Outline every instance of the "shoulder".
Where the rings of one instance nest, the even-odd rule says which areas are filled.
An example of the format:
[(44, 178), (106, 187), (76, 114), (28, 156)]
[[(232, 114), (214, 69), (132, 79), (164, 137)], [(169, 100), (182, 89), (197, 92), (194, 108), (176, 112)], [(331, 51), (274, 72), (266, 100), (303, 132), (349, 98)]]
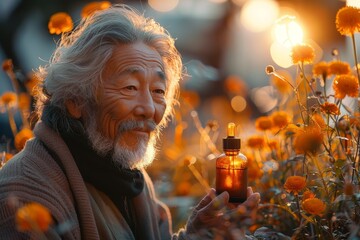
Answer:
[[(43, 145), (37, 138), (33, 138), (27, 142), (23, 150), (10, 159), (0, 171), (0, 186), (3, 186), (7, 184), (28, 184), (36, 182), (40, 184), (41, 182), (48, 183), (49, 177), (53, 177), (53, 175), (59, 173), (59, 168), (56, 163), (52, 158)], [(0, 192), (1, 197), (2, 192)]]
[(14, 218), (17, 209), (25, 204), (35, 202), (40, 204), (47, 208), (56, 221), (60, 222), (76, 218), (75, 207), (74, 207), (70, 189), (66, 178), (61, 169), (53, 159), (44, 146), (36, 137), (26, 143), (25, 148), (10, 160), (5, 165), (0, 171), (0, 234), (5, 229), (1, 226), (6, 226), (15, 228), (15, 222)]

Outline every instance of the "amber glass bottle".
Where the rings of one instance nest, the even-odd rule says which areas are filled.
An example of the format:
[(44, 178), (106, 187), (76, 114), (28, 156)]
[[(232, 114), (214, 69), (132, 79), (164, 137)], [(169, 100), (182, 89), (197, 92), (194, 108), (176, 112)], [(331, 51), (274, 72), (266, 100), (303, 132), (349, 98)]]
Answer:
[(241, 147), (241, 143), (240, 139), (235, 137), (235, 123), (229, 123), (227, 129), (227, 137), (223, 139), (223, 153), (218, 156), (216, 160), (216, 193), (219, 194), (226, 190), (230, 196), (230, 202), (235, 203), (240, 203), (244, 202), (247, 198), (247, 157), (240, 152)]

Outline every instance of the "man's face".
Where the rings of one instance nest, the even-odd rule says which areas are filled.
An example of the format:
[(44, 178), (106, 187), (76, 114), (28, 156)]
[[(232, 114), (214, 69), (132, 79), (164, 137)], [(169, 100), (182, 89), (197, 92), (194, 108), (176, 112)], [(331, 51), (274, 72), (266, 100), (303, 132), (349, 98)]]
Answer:
[[(149, 146), (148, 141), (155, 142), (155, 133), (156, 127), (160, 122), (164, 114), (166, 106), (165, 94), (166, 88), (166, 82), (163, 63), (161, 58), (157, 51), (142, 43), (140, 42), (134, 44), (120, 45), (115, 48), (112, 56), (108, 62), (103, 72), (103, 84), (98, 97), (98, 107), (94, 110), (95, 114), (91, 117), (96, 117), (96, 131), (107, 141), (112, 142), (114, 152), (117, 152), (120, 158), (124, 158), (123, 151), (128, 152), (125, 158), (138, 158), (136, 159), (126, 159), (127, 162), (138, 163), (141, 159)], [(93, 142), (94, 148), (98, 147)], [(134, 164), (129, 164), (132, 168)], [(89, 132), (89, 123), (87, 129)], [(128, 165), (122, 163), (119, 165)]]

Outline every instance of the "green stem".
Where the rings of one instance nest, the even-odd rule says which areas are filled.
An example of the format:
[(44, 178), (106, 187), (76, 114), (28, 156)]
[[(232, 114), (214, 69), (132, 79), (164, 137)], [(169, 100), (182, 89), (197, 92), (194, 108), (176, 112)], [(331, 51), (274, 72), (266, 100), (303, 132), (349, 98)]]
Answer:
[(265, 208), (277, 208), (285, 211), (289, 213), (296, 221), (300, 222), (300, 220), (296, 214), (286, 207), (281, 205), (269, 203), (265, 203), (263, 204), (259, 204), (258, 211)]
[(356, 148), (355, 159), (354, 157), (353, 165), (352, 178), (351, 182), (354, 183), (354, 177), (356, 169), (356, 162), (358, 157), (358, 153), (359, 149), (358, 146), (360, 139), (360, 134), (358, 134), (356, 144), (357, 147)]
[(314, 162), (320, 174), (321, 180), (324, 186), (325, 191), (328, 197), (330, 198), (329, 191), (326, 183), (323, 176), (323, 172), (320, 167), (318, 161), (317, 156), (315, 156), (313, 157), (314, 161)]
[[(303, 67), (303, 62), (301, 62), (300, 69), (302, 77), (305, 80), (304, 83), (305, 98), (306, 104), (306, 109), (309, 109), (308, 96), (307, 88), (307, 84), (308, 84), (310, 88), (311, 88), (311, 87), (306, 78), (305, 75)], [(308, 125), (309, 121), (309, 119), (307, 115), (306, 122), (303, 123), (306, 125)]]
[(323, 76), (324, 86), (323, 91), (324, 89), (324, 96), (326, 102), (327, 100), (326, 86), (326, 78), (327, 77)]
[(17, 94), (21, 93), (20, 92), (20, 87), (17, 79), (15, 73), (11, 70), (6, 72), (10, 79), (14, 89)]
[(301, 214), (300, 210), (299, 197), (297, 193), (296, 195), (296, 203), (298, 212), (298, 216), (301, 221)]
[(8, 118), (11, 130), (13, 134), (14, 137), (14, 139), (17, 133), (17, 129), (14, 117), (14, 115), (11, 108), (7, 105), (6, 104), (6, 109), (8, 114)]

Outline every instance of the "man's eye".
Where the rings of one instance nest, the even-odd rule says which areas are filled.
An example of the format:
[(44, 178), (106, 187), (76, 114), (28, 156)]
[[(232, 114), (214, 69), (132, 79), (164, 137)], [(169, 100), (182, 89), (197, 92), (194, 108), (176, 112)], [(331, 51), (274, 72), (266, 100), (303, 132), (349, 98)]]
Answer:
[(153, 91), (154, 93), (162, 95), (165, 95), (165, 91), (162, 89), (157, 89)]
[(133, 85), (128, 85), (130, 86), (126, 86), (121, 89), (121, 93), (128, 96), (132, 96), (136, 94), (138, 89), (137, 88), (137, 87)]
[(134, 86), (126, 86), (125, 89), (134, 91), (138, 89)]

